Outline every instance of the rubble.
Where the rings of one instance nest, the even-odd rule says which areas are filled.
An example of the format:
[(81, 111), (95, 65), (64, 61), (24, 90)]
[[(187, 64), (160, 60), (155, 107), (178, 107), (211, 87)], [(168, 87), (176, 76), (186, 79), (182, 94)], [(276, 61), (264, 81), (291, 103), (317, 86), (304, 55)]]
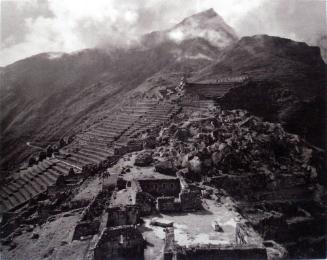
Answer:
[[(175, 133), (178, 129), (184, 131), (190, 128), (190, 140), (194, 139), (194, 142), (179, 142), (178, 138), (169, 130), (162, 132), (161, 139), (167, 139), (167, 136), (171, 141), (166, 149), (173, 156), (174, 162), (165, 163), (166, 168), (175, 164), (188, 169), (188, 171), (198, 175), (211, 175), (218, 176), (220, 172), (230, 175), (242, 175), (246, 172), (257, 173), (260, 175), (267, 175), (268, 178), (276, 179), (276, 176), (298, 173), (308, 177), (308, 179), (315, 179), (317, 170), (315, 166), (309, 165), (312, 157), (311, 153), (312, 149), (307, 146), (298, 136), (286, 133), (280, 125), (262, 121), (258, 118), (253, 116), (249, 116), (241, 110), (235, 110), (231, 111), (224, 111), (216, 113), (211, 116), (204, 119), (199, 119), (195, 118), (190, 120), (186, 129), (184, 122), (174, 126)], [(216, 129), (213, 125), (219, 126)]]

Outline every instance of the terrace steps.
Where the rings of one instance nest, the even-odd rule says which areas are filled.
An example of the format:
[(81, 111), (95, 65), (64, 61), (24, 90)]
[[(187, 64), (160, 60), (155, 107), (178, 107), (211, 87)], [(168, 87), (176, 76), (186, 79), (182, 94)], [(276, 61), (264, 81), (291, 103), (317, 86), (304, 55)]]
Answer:
[[(65, 164), (62, 163), (58, 163), (56, 164), (53, 166), (52, 165), (52, 169), (56, 170), (59, 174), (60, 172), (60, 175), (67, 175), (69, 172), (70, 167), (68, 170), (67, 168)], [(64, 164), (65, 166), (63, 166)]]
[(31, 196), (27, 191), (25, 187), (22, 187), (19, 191), (22, 195), (23, 196), (25, 201), (30, 199), (31, 197)]
[(77, 153), (72, 153), (70, 157), (67, 157), (71, 159), (72, 158), (77, 161), (83, 163), (81, 164), (85, 164), (85, 165), (89, 163), (94, 164), (92, 163), (97, 164), (102, 160), (100, 159), (95, 159), (85, 155)]
[(88, 151), (83, 150), (79, 150), (77, 153), (77, 154), (91, 158), (97, 160), (106, 160), (109, 156), (110, 155), (101, 154), (92, 152), (92, 153)]
[(96, 146), (97, 145), (89, 145), (87, 146), (80, 146), (80, 149), (83, 150), (92, 152), (96, 153), (97, 152), (106, 154), (109, 153), (107, 154), (112, 154), (112, 150), (110, 148), (106, 147), (105, 148)]
[[(87, 163), (81, 162), (70, 157), (68, 157), (64, 159), (61, 159), (61, 162), (71, 165), (71, 169), (72, 168), (76, 167), (82, 169), (80, 168), (84, 168), (82, 167), (88, 164)], [(63, 175), (66, 176), (67, 176), (69, 172), (69, 169), (66, 174)]]
[(99, 150), (101, 149), (95, 150), (89, 149), (82, 147), (84, 148), (81, 148), (78, 152), (78, 153), (91, 156), (93, 155), (94, 156), (98, 156), (105, 159), (113, 154), (110, 152), (108, 152), (104, 150)]

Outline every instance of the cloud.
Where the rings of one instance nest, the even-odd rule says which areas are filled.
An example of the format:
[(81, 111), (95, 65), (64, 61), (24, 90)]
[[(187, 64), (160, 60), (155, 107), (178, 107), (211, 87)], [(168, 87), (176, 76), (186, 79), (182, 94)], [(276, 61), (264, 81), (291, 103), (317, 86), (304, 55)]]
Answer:
[[(139, 35), (155, 30), (163, 30), (171, 27), (189, 15), (212, 7), (222, 16), (227, 23), (233, 27), (240, 36), (257, 34), (262, 33), (282, 36), (308, 42), (314, 44), (317, 40), (318, 35), (322, 35), (326, 26), (325, 15), (325, 1), (315, 0), (186, 0), (94, 0), (12, 0), (1, 1), (1, 38), (0, 65), (5, 65), (26, 57), (42, 52), (70, 52), (85, 48), (116, 46), (129, 46), (138, 40)], [(176, 33), (175, 37), (181, 37)]]

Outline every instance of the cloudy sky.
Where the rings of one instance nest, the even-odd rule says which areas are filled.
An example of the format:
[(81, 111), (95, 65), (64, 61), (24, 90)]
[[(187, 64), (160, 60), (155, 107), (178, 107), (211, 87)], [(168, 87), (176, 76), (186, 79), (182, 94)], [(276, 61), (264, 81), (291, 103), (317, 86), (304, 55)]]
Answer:
[(234, 28), (239, 36), (258, 34), (276, 35), (306, 42), (315, 45), (320, 37), (326, 33), (326, 0), (1, 0), (0, 66), (6, 65), (23, 58), (42, 52), (54, 51), (69, 52), (91, 47), (101, 47), (111, 45), (127, 45), (135, 40), (140, 35), (155, 30), (167, 29), (189, 15), (205, 10), (211, 7), (224, 18), (226, 22)]

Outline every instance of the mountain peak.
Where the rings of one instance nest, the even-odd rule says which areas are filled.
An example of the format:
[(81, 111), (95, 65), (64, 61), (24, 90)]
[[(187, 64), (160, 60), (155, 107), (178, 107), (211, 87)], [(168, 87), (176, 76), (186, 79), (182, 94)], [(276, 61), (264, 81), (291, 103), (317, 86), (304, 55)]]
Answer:
[(209, 8), (211, 9), (208, 9), (204, 11), (197, 13), (191, 16), (198, 17), (212, 18), (213, 17), (218, 16), (218, 15), (214, 9), (213, 8)]
[(171, 28), (167, 30), (163, 31), (159, 31), (148, 34), (143, 37), (143, 43), (145, 43), (145, 46), (152, 46), (160, 43), (164, 41), (173, 41), (177, 43), (181, 43), (182, 41), (191, 39), (202, 38), (209, 42), (213, 46), (222, 49), (236, 42), (238, 38), (233, 28), (229, 26), (219, 14), (212, 8), (206, 10), (192, 15), (186, 18)]
[(238, 38), (233, 28), (228, 25), (221, 16), (217, 14), (213, 8), (195, 14), (191, 16), (186, 18), (181, 22), (168, 31), (169, 37), (174, 40), (181, 40), (199, 37), (203, 38), (210, 42), (214, 46), (221, 48), (227, 47), (228, 46), (235, 42)]

